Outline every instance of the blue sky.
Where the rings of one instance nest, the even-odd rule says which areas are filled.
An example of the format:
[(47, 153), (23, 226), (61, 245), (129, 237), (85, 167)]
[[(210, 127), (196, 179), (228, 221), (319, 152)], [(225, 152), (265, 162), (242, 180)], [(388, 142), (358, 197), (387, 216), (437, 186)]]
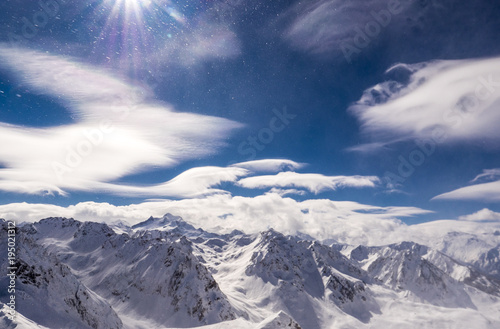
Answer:
[[(366, 215), (409, 224), (438, 219), (461, 219), (496, 220), (500, 211), (500, 130), (500, 45), (498, 41), (500, 7), (489, 1), (344, 1), (340, 0), (270, 1), (67, 0), (5, 1), (0, 4), (0, 141), (0, 217), (43, 216), (81, 204), (89, 206), (85, 213), (101, 217), (103, 209), (142, 205), (140, 216), (147, 213), (146, 203), (161, 212), (174, 211), (181, 215), (196, 206), (201, 213), (208, 202), (221, 202), (212, 217), (227, 221), (237, 211), (261, 210), (278, 217), (284, 203), (294, 204), (299, 212), (283, 216), (283, 221), (308, 221), (301, 214), (321, 213), (333, 217)], [(225, 210), (224, 206), (233, 201), (239, 205)]]

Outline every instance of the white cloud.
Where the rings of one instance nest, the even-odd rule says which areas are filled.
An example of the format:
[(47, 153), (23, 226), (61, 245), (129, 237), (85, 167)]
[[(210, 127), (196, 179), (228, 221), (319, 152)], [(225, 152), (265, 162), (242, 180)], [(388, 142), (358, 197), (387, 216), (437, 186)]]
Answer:
[(278, 172), (286, 170), (295, 170), (303, 168), (306, 164), (296, 162), (291, 160), (281, 159), (264, 159), (260, 160), (256, 160), (238, 163), (232, 165), (232, 166), (244, 168), (249, 170), (253, 172)]
[(292, 234), (300, 231), (321, 240), (334, 239), (345, 243), (382, 244), (407, 237), (400, 234), (407, 228), (398, 218), (406, 217), (429, 213), (429, 211), (412, 207), (379, 207), (350, 202), (340, 202), (328, 200), (308, 200), (300, 202), (271, 193), (251, 198), (226, 195), (214, 195), (203, 198), (193, 199), (153, 201), (123, 206), (116, 206), (106, 203), (85, 202), (67, 207), (25, 203), (0, 205), (0, 218), (11, 220), (32, 222), (50, 216), (59, 216), (72, 217), (78, 220), (89, 220), (109, 223), (120, 220), (132, 224), (145, 220), (152, 215), (158, 217), (168, 212), (181, 216), (192, 225), (212, 231), (229, 233), (235, 228), (251, 234), (273, 228), (286, 234)]
[(448, 192), (439, 195), (434, 197), (433, 200), (471, 200), (485, 202), (496, 202), (500, 201), (500, 181), (495, 181), (493, 182), (485, 183), (464, 187)]
[(222, 118), (176, 112), (168, 105), (150, 101), (151, 96), (149, 92), (124, 81), (101, 69), (80, 63), (70, 58), (23, 49), (9, 48), (3, 44), (0, 48), (0, 57), (3, 66), (13, 71), (24, 84), (34, 91), (61, 101), (73, 115), (75, 123), (49, 128), (34, 128), (17, 126), (0, 123), (0, 137), (2, 144), (0, 151), (0, 162), (6, 168), (0, 169), (0, 189), (5, 191), (27, 193), (64, 193), (69, 190), (90, 190), (101, 184), (108, 183), (130, 174), (146, 170), (152, 167), (169, 167), (186, 159), (204, 156), (213, 153), (223, 145), (223, 140), (231, 130), (242, 125)]
[(274, 188), (274, 187), (270, 189), (268, 193), (273, 193), (277, 194), (281, 196), (292, 195), (305, 195), (307, 192), (303, 190), (293, 189), (284, 189)]
[(326, 176), (319, 174), (307, 174), (291, 172), (281, 172), (275, 175), (269, 175), (249, 177), (241, 179), (237, 182), (237, 185), (247, 188), (254, 189), (258, 188), (260, 189), (274, 187), (286, 188), (288, 187), (303, 188), (308, 190), (313, 193), (319, 193), (328, 190), (335, 190), (339, 188), (350, 187), (360, 188), (365, 187), (375, 187), (379, 180), (376, 176)]
[(179, 57), (185, 64), (189, 64), (191, 62), (196, 62), (201, 60), (206, 61), (212, 59), (223, 58), (233, 58), (241, 54), (239, 39), (238, 41), (236, 34), (227, 27), (229, 26), (210, 24), (205, 23), (200, 25), (190, 38), (186, 42), (187, 47), (182, 50)]
[(73, 212), (64, 207), (48, 204), (31, 204), (24, 202), (22, 203), (15, 203), (0, 205), (0, 218), (8, 220), (12, 220), (20, 222), (33, 222), (44, 218), (51, 217), (73, 217)]
[(361, 122), (363, 132), (380, 144), (409, 139), (424, 139), (431, 140), (435, 143), (469, 140), (499, 140), (500, 134), (497, 125), (500, 119), (500, 63), (500, 58), (478, 60), (442, 60), (410, 65), (399, 64), (387, 70), (389, 75), (409, 76), (409, 82), (386, 81), (366, 90), (360, 100), (349, 108)]
[[(378, 29), (371, 27), (376, 33), (369, 37), (368, 42), (377, 38), (380, 33), (391, 24), (397, 26), (394, 21), (399, 20), (404, 21), (404, 15), (398, 16), (407, 11), (412, 1), (403, 0), (397, 1), (375, 0), (317, 0), (313, 1), (300, 2), (285, 13), (284, 18), (292, 19), (284, 34), (286, 40), (297, 48), (312, 54), (330, 54), (341, 53), (341, 45), (345, 43), (355, 47), (353, 40), (359, 28), (364, 34), (367, 24), (377, 26)], [(383, 10), (387, 15), (381, 18), (376, 14)], [(391, 7), (389, 3), (397, 3)], [(382, 18), (383, 24), (378, 23)], [(389, 6), (392, 10), (388, 10)]]
[(487, 169), (470, 181), (476, 184), (460, 188), (449, 192), (443, 193), (433, 198), (433, 200), (470, 200), (484, 202), (496, 202), (500, 201), (500, 180), (498, 180), (500, 173), (500, 169)]
[(487, 169), (483, 170), (483, 173), (476, 176), (471, 182), (476, 182), (476, 181), (485, 179), (489, 180), (493, 180), (499, 177), (500, 177), (500, 168), (497, 168), (493, 169)]
[(492, 211), (492, 210), (485, 208), (483, 208), (483, 209), (469, 215), (460, 216), (459, 218), (460, 220), (471, 221), (476, 221), (495, 220), (500, 220), (500, 213)]
[(211, 188), (223, 182), (235, 182), (239, 177), (248, 175), (248, 171), (242, 168), (231, 167), (225, 168), (224, 167), (202, 167), (192, 168), (180, 174), (171, 180), (167, 182), (160, 184), (148, 186), (135, 186), (103, 183), (95, 184), (95, 188), (107, 192), (120, 195), (137, 197), (148, 196), (183, 197), (189, 198), (192, 197), (198, 197), (210, 194), (220, 193), (225, 194), (229, 192)]
[(404, 240), (417, 242), (443, 252), (452, 257), (467, 262), (474, 262), (481, 253), (485, 253), (499, 243), (499, 239), (493, 233), (500, 229), (500, 223), (497, 221), (484, 222), (461, 220), (437, 220), (420, 224), (408, 226), (398, 232)]
[[(13, 203), (0, 206), (0, 218), (22, 222), (32, 222), (51, 216), (71, 217), (83, 221), (87, 220), (108, 223), (122, 221), (131, 225), (145, 220), (151, 216), (160, 217), (167, 213), (181, 216), (192, 225), (214, 232), (228, 233), (235, 229), (251, 234), (273, 228), (286, 234), (301, 232), (320, 240), (333, 240), (346, 244), (383, 245), (404, 241), (413, 241), (438, 248), (449, 232), (459, 232), (475, 234), (481, 234), (482, 238), (487, 239), (489, 234), (500, 229), (499, 221), (481, 222), (479, 218), (491, 218), (489, 210), (484, 210), (472, 215), (460, 217), (460, 220), (442, 220), (413, 225), (404, 224), (400, 219), (430, 213), (430, 211), (413, 207), (380, 207), (345, 201), (341, 202), (322, 199), (318, 200), (306, 200), (301, 202), (270, 193), (252, 198), (226, 195), (214, 195), (203, 198), (178, 200), (159, 200), (121, 206), (117, 206), (107, 203), (84, 202), (66, 207), (44, 204)], [(492, 213), (498, 219), (498, 213)]]
[(237, 57), (241, 54), (241, 44), (235, 32), (231, 30), (229, 24), (215, 22), (214, 19), (205, 17), (197, 17), (197, 23), (194, 28), (188, 25), (184, 26), (182, 33), (177, 33), (170, 39), (166, 39), (164, 45), (157, 50), (148, 60), (162, 64), (166, 63), (174, 65), (179, 65), (189, 68), (201, 63), (214, 60), (229, 59)]

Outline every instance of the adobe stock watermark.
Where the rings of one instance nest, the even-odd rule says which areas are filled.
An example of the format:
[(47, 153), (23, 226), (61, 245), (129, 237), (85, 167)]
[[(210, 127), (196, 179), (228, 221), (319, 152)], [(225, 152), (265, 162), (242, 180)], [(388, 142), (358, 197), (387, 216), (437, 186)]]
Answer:
[(237, 149), (238, 153), (243, 156), (248, 155), (247, 161), (254, 160), (259, 152), (264, 150), (266, 146), (273, 141), (276, 134), (284, 130), (297, 115), (289, 113), (285, 106), (281, 111), (274, 109), (271, 111), (275, 114), (270, 120), (268, 126), (260, 129), (257, 134), (248, 136), (246, 140), (240, 143)]
[[(459, 129), (463, 125), (465, 121), (475, 115), (479, 115), (485, 108), (482, 104), (492, 99), (493, 96), (500, 93), (500, 79), (495, 80), (492, 73), (486, 77), (482, 76), (478, 77), (478, 83), (475, 88), (473, 93), (465, 96), (458, 102), (454, 108), (450, 108), (443, 112), (442, 118), (445, 125), (451, 130)], [(427, 159), (434, 153), (438, 145), (443, 142), (449, 137), (449, 133), (443, 128), (438, 126), (431, 131), (430, 138), (424, 139), (415, 139), (416, 146), (406, 157), (399, 155), (398, 160), (397, 173), (386, 171), (383, 179), (389, 188), (394, 188), (402, 184), (415, 173), (416, 169), (423, 165)]]
[(355, 34), (351, 41), (343, 41), (340, 45), (341, 50), (347, 62), (351, 64), (353, 56), (361, 53), (363, 49), (369, 46), (372, 42), (381, 32), (385, 28), (390, 24), (394, 16), (399, 14), (414, 1), (413, 0), (405, 4), (406, 5), (401, 4), (400, 0), (389, 0), (386, 9), (383, 9), (377, 12), (372, 10), (370, 13), (372, 19), (365, 24), (363, 28), (357, 27), (354, 30)]
[(39, 10), (34, 13), (31, 18), (26, 17), (22, 17), (21, 20), (20, 34), (13, 32), (9, 32), (7, 36), (11, 46), (16, 46), (26, 41), (34, 38), (38, 34), (40, 30), (46, 27), (50, 20), (58, 15), (61, 7), (69, 2), (68, 0), (39, 0), (38, 2)]
[(15, 323), (17, 315), (16, 306), (16, 273), (17, 269), (16, 265), (17, 261), (16, 250), (16, 226), (15, 222), (11, 221), (7, 221), (7, 262), (7, 274), (8, 279), (7, 294), (9, 298), (8, 302), (6, 302), (7, 308), (8, 306), (7, 318), (11, 321)]

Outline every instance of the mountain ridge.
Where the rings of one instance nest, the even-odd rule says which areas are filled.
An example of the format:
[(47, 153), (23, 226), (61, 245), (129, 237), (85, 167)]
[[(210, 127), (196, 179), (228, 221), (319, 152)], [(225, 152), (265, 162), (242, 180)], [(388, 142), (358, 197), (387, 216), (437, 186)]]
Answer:
[[(243, 328), (282, 328), (324, 329), (338, 327), (384, 327), (392, 313), (390, 306), (402, 309), (410, 305), (427, 310), (428, 323), (438, 322), (445, 314), (464, 312), (470, 321), (485, 322), (488, 329), (500, 324), (500, 317), (491, 310), (500, 308), (500, 285), (497, 279), (479, 266), (453, 258), (438, 250), (410, 241), (382, 246), (326, 245), (303, 236), (284, 235), (272, 229), (256, 234), (249, 234), (239, 231), (221, 235), (193, 227), (178, 216), (167, 214), (159, 218), (151, 217), (135, 226), (114, 228), (110, 225), (88, 221), (84, 222), (69, 218), (53, 217), (19, 227), (17, 233), (20, 244), (18, 279), (20, 291), (36, 299), (56, 291), (61, 296), (71, 290), (62, 279), (52, 276), (46, 279), (53, 286), (38, 284), (37, 277), (43, 277), (43, 259), (49, 259), (52, 265), (62, 266), (66, 277), (72, 277), (82, 290), (78, 296), (89, 296), (87, 310), (95, 310), (94, 304), (107, 305), (109, 312), (105, 314), (79, 311), (80, 301), (66, 303), (69, 314), (76, 314), (68, 321), (78, 327), (100, 328), (92, 316), (106, 317), (109, 328), (129, 328), (153, 327), (160, 328), (222, 327), (227, 323), (236, 323)], [(42, 326), (55, 326), (47, 318), (57, 319), (58, 309), (45, 311), (51, 316), (42, 317), (20, 306), (19, 315)], [(487, 265), (495, 271), (496, 253), (492, 251)], [(27, 251), (46, 256), (30, 257)], [(0, 295), (0, 302), (5, 303), (5, 295)], [(31, 267), (38, 270), (29, 275)], [(3, 233), (7, 227), (1, 222)], [(390, 300), (398, 300), (397, 306)]]

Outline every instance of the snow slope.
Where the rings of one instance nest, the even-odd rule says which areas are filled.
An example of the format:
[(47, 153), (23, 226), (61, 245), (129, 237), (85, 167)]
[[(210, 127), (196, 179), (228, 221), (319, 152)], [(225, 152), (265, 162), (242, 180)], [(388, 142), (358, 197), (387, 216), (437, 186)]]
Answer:
[[(239, 231), (221, 235), (193, 227), (179, 217), (168, 214), (160, 218), (151, 218), (132, 227), (80, 221), (64, 218), (49, 218), (18, 228), (16, 237), (18, 242), (17, 260), (18, 328), (136, 328), (242, 328), (262, 329), (281, 328), (326, 329), (343, 328), (500, 328), (500, 290), (497, 236), (457, 232), (429, 242), (429, 246), (409, 241), (382, 246), (325, 245), (306, 236), (286, 236), (272, 229), (258, 234), (249, 235)], [(2, 255), (0, 286), (6, 287), (6, 255)], [(12, 326), (6, 316), (6, 306), (1, 304), (0, 324), (5, 327)], [(6, 225), (2, 222), (0, 242), (6, 244)], [(0, 302), (7, 302), (6, 289), (1, 288)]]

